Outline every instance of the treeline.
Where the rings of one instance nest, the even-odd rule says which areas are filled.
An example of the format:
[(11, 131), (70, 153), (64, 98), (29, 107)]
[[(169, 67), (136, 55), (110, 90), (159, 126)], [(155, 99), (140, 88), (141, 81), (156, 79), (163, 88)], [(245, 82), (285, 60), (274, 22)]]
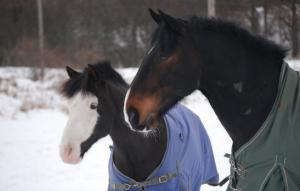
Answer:
[[(48, 67), (59, 67), (69, 64), (77, 66), (103, 59), (110, 59), (116, 67), (123, 67), (138, 66), (147, 46), (151, 33), (155, 26), (148, 13), (148, 8), (159, 9), (176, 16), (187, 16), (192, 15), (207, 16), (207, 0), (86, 0), (42, 0), (44, 31), (44, 50), (41, 58), (39, 47), (37, 0), (0, 0), (0, 66), (38, 66), (42, 59)], [(216, 0), (216, 16), (234, 21), (254, 32), (273, 40), (291, 49), (290, 56), (297, 57), (300, 53), (299, 48), (300, 0)]]

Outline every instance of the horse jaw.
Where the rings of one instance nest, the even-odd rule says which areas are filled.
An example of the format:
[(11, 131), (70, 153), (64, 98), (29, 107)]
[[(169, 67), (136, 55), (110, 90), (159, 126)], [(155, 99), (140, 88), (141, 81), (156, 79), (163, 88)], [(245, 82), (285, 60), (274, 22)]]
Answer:
[(90, 106), (93, 103), (97, 103), (97, 97), (92, 95), (83, 95), (79, 93), (69, 100), (69, 118), (66, 126), (64, 130), (59, 149), (60, 156), (63, 162), (70, 164), (78, 164), (81, 160), (81, 143), (88, 139), (92, 135), (99, 116), (96, 110), (91, 109)]

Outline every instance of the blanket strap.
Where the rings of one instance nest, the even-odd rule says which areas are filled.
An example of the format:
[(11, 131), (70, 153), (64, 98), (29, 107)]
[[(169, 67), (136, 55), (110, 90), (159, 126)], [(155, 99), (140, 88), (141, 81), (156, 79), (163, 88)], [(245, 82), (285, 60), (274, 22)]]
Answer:
[(231, 175), (229, 177), (229, 189), (233, 191), (238, 191), (242, 190), (238, 187), (238, 181), (240, 177), (244, 177), (246, 173), (246, 169), (238, 163), (238, 162), (235, 157), (233, 151), (232, 154), (225, 154), (225, 157), (229, 158), (231, 169)]
[(225, 177), (222, 181), (221, 181), (218, 183), (207, 183), (208, 185), (213, 186), (218, 186), (222, 187), (224, 184), (230, 180), (230, 176)]
[[(222, 180), (218, 183), (207, 183), (208, 185), (213, 186), (220, 186), (221, 187), (226, 183), (231, 180), (231, 175), (227, 176)], [(229, 158), (231, 158), (231, 154), (226, 153), (224, 156), (224, 157)]]
[(168, 173), (166, 174), (158, 177), (154, 177), (150, 179), (143, 182), (138, 182), (130, 183), (110, 183), (110, 187), (115, 190), (129, 190), (133, 188), (137, 188), (143, 190), (144, 188), (144, 187), (156, 185), (165, 183), (169, 181), (177, 176), (177, 173)]

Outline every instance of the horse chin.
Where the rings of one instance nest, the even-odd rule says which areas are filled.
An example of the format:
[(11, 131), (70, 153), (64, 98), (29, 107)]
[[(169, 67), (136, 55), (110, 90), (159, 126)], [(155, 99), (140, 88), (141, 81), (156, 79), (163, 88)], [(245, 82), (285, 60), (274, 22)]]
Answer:
[(158, 127), (157, 125), (158, 123), (157, 122), (153, 120), (154, 121), (148, 122), (145, 124), (141, 125), (137, 128), (133, 129), (133, 131), (134, 131), (146, 134), (153, 132), (151, 131), (156, 131), (154, 130)]
[(80, 158), (66, 159), (62, 159), (64, 163), (68, 164), (75, 165), (80, 163), (82, 159), (79, 157)]
[(60, 146), (60, 156), (63, 162), (67, 164), (75, 164), (73, 165), (80, 163), (82, 159), (81, 155), (80, 157), (80, 152), (77, 152), (78, 149), (72, 149), (74, 148), (68, 145), (63, 145), (65, 146)]

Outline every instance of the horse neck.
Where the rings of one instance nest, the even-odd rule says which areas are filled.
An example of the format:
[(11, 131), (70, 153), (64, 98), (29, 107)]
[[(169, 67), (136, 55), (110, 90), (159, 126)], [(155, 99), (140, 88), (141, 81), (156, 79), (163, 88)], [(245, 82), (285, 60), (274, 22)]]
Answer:
[[(205, 53), (208, 55), (205, 59), (205, 65), (202, 70), (201, 75), (201, 79), (199, 79), (202, 83), (199, 89), (205, 94), (219, 119), (233, 141), (233, 150), (235, 151), (241, 146), (251, 139), (258, 130), (268, 115), (276, 98), (281, 65), (283, 61), (279, 59), (273, 59), (264, 55), (258, 55), (250, 50), (232, 46), (225, 43), (225, 45), (212, 43), (209, 45), (212, 50)], [(221, 55), (213, 55), (209, 52), (217, 52)], [(206, 47), (207, 51), (210, 48)]]
[[(114, 145), (113, 155), (115, 164), (120, 171), (126, 175), (138, 181), (145, 180), (154, 169), (158, 166), (162, 159), (165, 151), (167, 139), (166, 136), (166, 129), (161, 121), (159, 127), (159, 131), (157, 131), (151, 136), (145, 136), (144, 134), (130, 130), (124, 120), (122, 111), (123, 105), (123, 101), (114, 103), (120, 103), (115, 107), (120, 108), (120, 112), (115, 114), (114, 124), (110, 132), (111, 137)], [(124, 91), (117, 97), (121, 97), (124, 99), (126, 91)]]

